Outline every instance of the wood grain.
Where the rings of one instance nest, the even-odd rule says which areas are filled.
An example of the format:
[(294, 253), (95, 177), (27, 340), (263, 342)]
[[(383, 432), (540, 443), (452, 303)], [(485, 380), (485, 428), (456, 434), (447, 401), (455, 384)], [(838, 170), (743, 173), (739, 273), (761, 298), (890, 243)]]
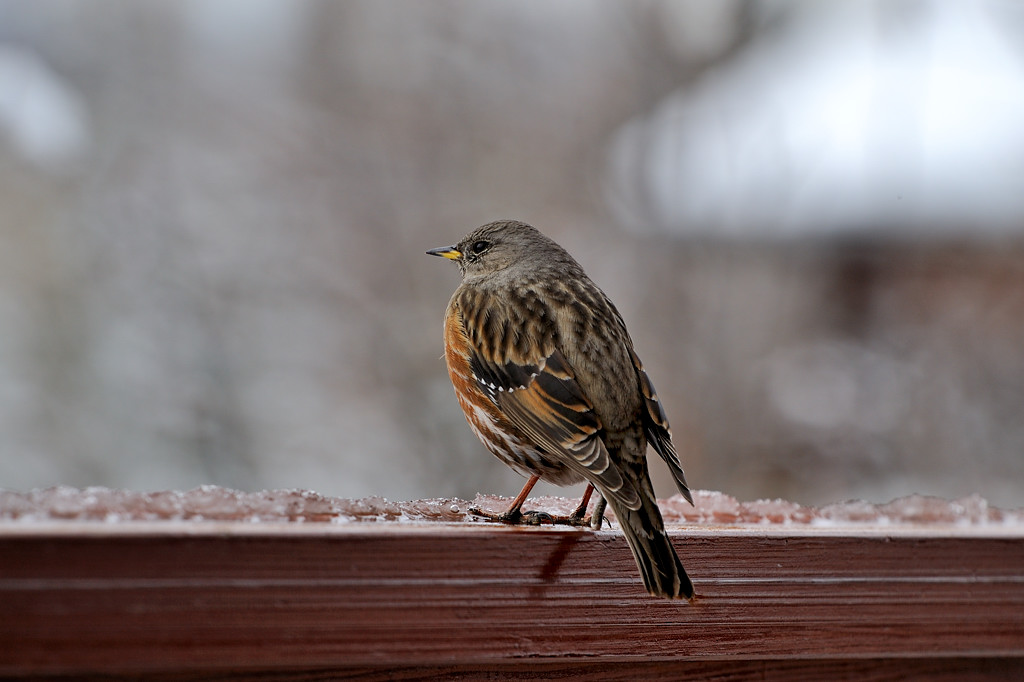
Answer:
[(694, 605), (650, 598), (643, 591), (625, 540), (617, 532), (436, 523), (289, 524), (165, 523), (0, 524), (0, 675), (95, 674), (173, 679), (233, 678), (272, 673), (284, 679), (328, 679), (338, 676), (413, 679), (442, 672), (465, 679), (498, 669), (564, 677), (618, 670), (635, 678), (716, 674), (731, 680), (755, 670), (801, 680), (827, 669), (877, 680), (900, 668), (937, 680), (936, 670), (1017, 680), (1024, 671), (1024, 535), (1014, 530), (903, 529), (674, 528), (672, 538), (697, 587), (699, 598)]

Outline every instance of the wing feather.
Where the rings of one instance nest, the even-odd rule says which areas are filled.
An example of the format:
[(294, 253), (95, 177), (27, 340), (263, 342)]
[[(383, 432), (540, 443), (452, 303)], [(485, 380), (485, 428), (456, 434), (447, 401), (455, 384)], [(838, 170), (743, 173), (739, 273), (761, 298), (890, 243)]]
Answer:
[(630, 348), (629, 350), (632, 362), (638, 376), (641, 390), (645, 400), (644, 429), (649, 442), (669, 467), (680, 493), (693, 505), (693, 499), (687, 484), (682, 466), (674, 446), (667, 416), (650, 379), (636, 353)]
[(489, 397), (507, 419), (544, 449), (561, 457), (564, 463), (580, 472), (587, 479), (599, 484), (602, 494), (610, 495), (629, 509), (639, 509), (640, 499), (634, 485), (626, 480), (612, 463), (601, 437), (603, 426), (591, 403), (578, 384), (572, 369), (560, 351), (556, 349), (535, 364), (519, 364), (511, 361), (501, 365), (488, 361), (478, 352), (471, 353), (470, 364), (474, 376)]

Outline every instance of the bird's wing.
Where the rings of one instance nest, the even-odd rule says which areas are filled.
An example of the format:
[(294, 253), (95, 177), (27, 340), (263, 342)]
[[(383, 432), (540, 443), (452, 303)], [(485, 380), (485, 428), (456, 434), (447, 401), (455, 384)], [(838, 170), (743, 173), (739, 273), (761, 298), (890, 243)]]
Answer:
[(681, 494), (693, 505), (693, 500), (685, 478), (684, 472), (674, 446), (667, 416), (649, 377), (636, 353), (630, 348), (630, 356), (638, 377), (641, 390), (645, 400), (644, 429), (648, 440), (668, 466)]
[(483, 353), (475, 351), (470, 354), (470, 366), (475, 380), (507, 419), (548, 452), (562, 455), (563, 462), (591, 481), (599, 482), (602, 494), (609, 495), (631, 510), (641, 506), (638, 493), (633, 484), (625, 479), (611, 461), (601, 437), (603, 426), (590, 401), (577, 383), (573, 370), (560, 351), (555, 350), (534, 364), (521, 364), (510, 360), (502, 364), (486, 359)]

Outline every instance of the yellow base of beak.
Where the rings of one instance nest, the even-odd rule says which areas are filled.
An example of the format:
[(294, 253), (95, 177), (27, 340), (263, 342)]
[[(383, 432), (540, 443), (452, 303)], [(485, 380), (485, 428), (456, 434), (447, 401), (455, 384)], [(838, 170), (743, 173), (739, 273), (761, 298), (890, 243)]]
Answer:
[(453, 246), (443, 247), (433, 249), (426, 251), (426, 254), (431, 255), (440, 256), (451, 260), (455, 260), (461, 258), (463, 254), (458, 249)]

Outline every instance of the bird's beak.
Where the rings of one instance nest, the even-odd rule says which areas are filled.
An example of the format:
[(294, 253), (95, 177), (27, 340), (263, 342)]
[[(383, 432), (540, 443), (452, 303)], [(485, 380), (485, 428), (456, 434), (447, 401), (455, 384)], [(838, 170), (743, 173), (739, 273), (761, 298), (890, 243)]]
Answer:
[(431, 255), (440, 256), (452, 260), (456, 260), (461, 258), (463, 254), (454, 246), (448, 246), (446, 247), (440, 247), (426, 251), (426, 254)]

